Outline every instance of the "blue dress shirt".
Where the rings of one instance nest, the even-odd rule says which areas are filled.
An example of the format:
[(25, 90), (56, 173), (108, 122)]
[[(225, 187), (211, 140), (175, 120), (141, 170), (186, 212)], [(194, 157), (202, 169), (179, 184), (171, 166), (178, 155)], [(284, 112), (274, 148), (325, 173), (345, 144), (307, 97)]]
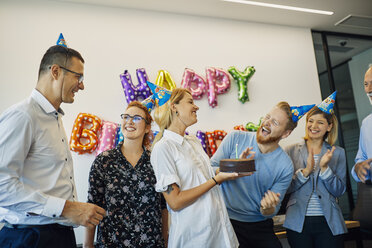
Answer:
[[(372, 158), (372, 114), (370, 114), (363, 120), (360, 132), (359, 147), (355, 160), (355, 164), (362, 162), (370, 158)], [(351, 172), (353, 177), (356, 182), (361, 182), (361, 181), (358, 177), (355, 171), (355, 165), (354, 165)], [(371, 171), (368, 171), (368, 173), (366, 179), (367, 180), (371, 179)]]

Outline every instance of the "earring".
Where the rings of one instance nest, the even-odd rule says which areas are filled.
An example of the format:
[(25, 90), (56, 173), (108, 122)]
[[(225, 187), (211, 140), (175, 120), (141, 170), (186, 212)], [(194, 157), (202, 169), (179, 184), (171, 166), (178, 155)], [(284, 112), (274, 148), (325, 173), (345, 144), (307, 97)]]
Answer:
[(178, 111), (176, 111), (176, 115), (178, 116)]

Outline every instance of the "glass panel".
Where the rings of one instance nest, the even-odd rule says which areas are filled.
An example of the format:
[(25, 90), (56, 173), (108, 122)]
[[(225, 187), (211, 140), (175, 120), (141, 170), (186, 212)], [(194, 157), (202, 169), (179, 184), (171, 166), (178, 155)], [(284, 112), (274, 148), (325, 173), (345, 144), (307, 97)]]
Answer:
[(323, 98), (331, 94), (331, 87), (329, 82), (328, 75), (327, 67), (323, 46), (322, 38), (320, 33), (315, 33), (313, 32), (312, 34), (314, 46), (316, 61), (318, 72), (321, 91), (322, 97)]
[[(354, 164), (354, 160), (358, 149), (359, 133), (359, 129), (363, 118), (372, 112), (372, 108), (365, 94), (363, 86), (364, 73), (372, 61), (372, 39), (364, 39), (354, 38), (346, 34), (344, 35), (326, 35), (330, 60), (330, 64), (334, 86), (329, 81), (329, 76), (323, 47), (322, 34), (318, 32), (313, 32), (313, 40), (321, 91), (323, 99), (332, 93), (331, 88), (337, 89), (337, 111), (339, 114), (339, 122), (340, 126), (339, 143), (343, 144), (346, 152), (348, 170), (349, 174)], [(346, 193), (339, 199), (339, 203), (345, 217), (348, 218), (350, 213), (348, 194)], [(354, 201), (356, 200), (357, 186), (351, 175), (349, 175)]]
[[(331, 64), (335, 87), (338, 91), (337, 96), (338, 104), (338, 108), (340, 115), (340, 131), (342, 132), (347, 160), (349, 173), (354, 164), (354, 161), (358, 148), (360, 126), (363, 118), (371, 112), (369, 101), (364, 92), (363, 84), (364, 74), (368, 66), (368, 62), (363, 58), (367, 57), (372, 58), (372, 41), (368, 40), (346, 37), (348, 36), (340, 36), (328, 35), (327, 39)], [(348, 202), (346, 193), (340, 200), (340, 206), (345, 214)], [(356, 203), (357, 185), (350, 175), (350, 179), (354, 200)]]

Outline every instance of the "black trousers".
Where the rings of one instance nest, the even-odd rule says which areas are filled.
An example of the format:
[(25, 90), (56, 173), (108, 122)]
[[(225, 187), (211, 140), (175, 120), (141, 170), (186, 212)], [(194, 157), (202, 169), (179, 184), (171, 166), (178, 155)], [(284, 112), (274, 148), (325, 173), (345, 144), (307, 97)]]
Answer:
[(75, 235), (72, 227), (68, 227), (56, 224), (51, 224), (47, 225), (44, 225), (28, 227), (23, 226), (18, 229), (16, 225), (12, 228), (7, 227), (3, 227), (0, 232), (0, 247), (3, 248), (76, 248), (76, 244)]
[(282, 248), (281, 244), (279, 240), (275, 234), (273, 228), (273, 220), (271, 219), (259, 222), (241, 222), (236, 220), (230, 219), (231, 222), (238, 239), (240, 245), (239, 248)]
[(300, 233), (287, 229), (287, 236), (288, 242), (292, 248), (344, 248), (344, 235), (338, 235), (334, 236), (331, 231), (324, 216), (306, 216), (304, 223), (303, 231)]

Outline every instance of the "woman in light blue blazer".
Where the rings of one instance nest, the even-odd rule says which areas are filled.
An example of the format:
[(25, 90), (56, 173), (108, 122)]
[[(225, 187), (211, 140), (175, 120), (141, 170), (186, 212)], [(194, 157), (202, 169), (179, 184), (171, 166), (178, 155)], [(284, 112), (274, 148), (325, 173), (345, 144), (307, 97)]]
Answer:
[(286, 218), (284, 226), (287, 230), (287, 236), (289, 244), (293, 248), (299, 247), (302, 248), (312, 247), (321, 248), (343, 247), (343, 234), (347, 231), (341, 210), (337, 203), (337, 198), (341, 196), (346, 190), (346, 161), (344, 149), (337, 146), (333, 146), (337, 138), (337, 117), (332, 113), (325, 113), (316, 106), (307, 113), (305, 135), (303, 142), (290, 146), (286, 150), (293, 162), (295, 174), (287, 193), (291, 194), (287, 205)]

